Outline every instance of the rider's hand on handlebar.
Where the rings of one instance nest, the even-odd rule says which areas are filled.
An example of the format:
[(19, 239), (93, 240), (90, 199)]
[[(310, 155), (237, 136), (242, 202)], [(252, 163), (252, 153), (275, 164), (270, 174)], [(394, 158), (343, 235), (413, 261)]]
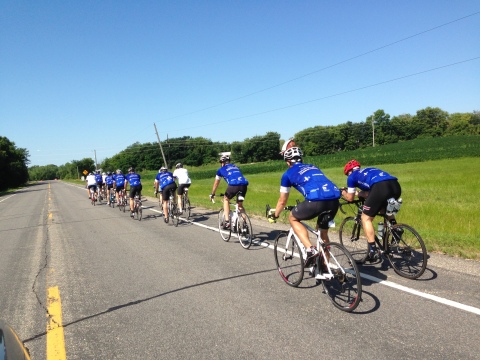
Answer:
[(268, 213), (268, 216), (267, 217), (269, 222), (272, 223), (276, 223), (277, 217), (275, 217), (275, 209), (270, 209)]

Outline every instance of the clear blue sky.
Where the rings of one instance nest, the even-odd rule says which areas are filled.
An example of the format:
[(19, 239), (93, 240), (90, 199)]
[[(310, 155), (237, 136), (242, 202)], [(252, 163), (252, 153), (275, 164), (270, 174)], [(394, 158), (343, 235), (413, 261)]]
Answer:
[(153, 126), (156, 122), (161, 140), (182, 136), (203, 137), (216, 141), (239, 141), (275, 130), (285, 139), (308, 127), (363, 121), (379, 108), (391, 115), (410, 114), (427, 107), (438, 107), (450, 113), (480, 111), (480, 2), (476, 0), (413, 0), (391, 1), (380, 0), (306, 1), (277, 0), (103, 1), (44, 1), (0, 0), (0, 136), (5, 136), (30, 153), (30, 165), (62, 164), (96, 155), (98, 161), (114, 155), (135, 142), (157, 142)]

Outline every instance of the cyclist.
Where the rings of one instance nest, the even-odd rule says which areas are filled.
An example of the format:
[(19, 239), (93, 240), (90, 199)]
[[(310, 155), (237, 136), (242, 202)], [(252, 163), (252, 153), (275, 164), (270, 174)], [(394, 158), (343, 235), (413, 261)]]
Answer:
[(128, 183), (130, 184), (130, 190), (129, 194), (130, 200), (130, 212), (131, 212), (130, 216), (134, 219), (134, 199), (135, 195), (141, 196), (142, 185), (141, 182), (141, 176), (134, 171), (136, 170), (132, 167), (128, 168), (128, 173), (125, 177), (125, 189)]
[(114, 182), (112, 173), (111, 172), (107, 172), (105, 179), (105, 181), (104, 179), (107, 189), (107, 193), (108, 205), (110, 205), (110, 198), (111, 190), (113, 187)]
[(307, 229), (302, 225), (301, 221), (313, 219), (326, 211), (331, 211), (330, 216), (326, 216), (321, 219), (317, 218), (317, 229), (320, 228), (320, 236), (324, 242), (329, 242), (328, 232), (329, 226), (329, 221), (334, 218), (338, 210), (339, 205), (340, 191), (334, 183), (327, 178), (319, 168), (311, 164), (303, 164), (302, 160), (303, 154), (302, 150), (293, 143), (293, 146), (281, 150), (288, 167), (287, 171), (282, 176), (280, 184), (280, 195), (275, 209), (270, 209), (270, 218), (277, 218), (285, 207), (289, 197), (291, 186), (297, 190), (304, 196), (305, 200), (294, 207), (289, 215), (289, 221), (293, 230), (307, 250), (307, 255), (305, 261), (305, 267), (311, 266), (315, 257), (318, 253), (318, 249), (310, 242)]
[[(397, 178), (377, 168), (369, 167), (362, 169), (360, 163), (354, 159), (345, 164), (344, 173), (347, 177), (347, 189), (342, 189), (342, 196), (348, 201), (353, 201), (355, 196), (366, 199), (364, 204), (361, 218), (364, 231), (369, 247), (368, 260), (372, 261), (378, 258), (378, 253), (375, 241), (375, 232), (373, 224), (373, 220), (379, 211), (384, 211), (388, 199), (393, 198), (398, 199), (401, 195), (401, 187)], [(397, 224), (393, 215), (388, 218), (392, 224)], [(356, 191), (357, 186), (361, 191)]]
[(100, 196), (101, 196), (101, 192), (103, 185), (103, 180), (102, 176), (100, 172), (100, 170), (96, 170), (95, 174), (95, 178), (96, 182), (98, 195), (99, 199), (101, 199)]
[(88, 176), (86, 178), (86, 184), (88, 196), (89, 200), (90, 198), (90, 189), (93, 188), (93, 191), (96, 192), (96, 188), (97, 188), (95, 176), (91, 171)]
[(175, 171), (173, 173), (173, 178), (178, 180), (177, 201), (179, 209), (179, 214), (183, 214), (182, 203), (182, 196), (185, 190), (185, 188), (189, 188), (191, 184), (191, 180), (189, 177), (188, 170), (184, 168), (182, 163), (178, 163), (177, 162)]
[(113, 177), (114, 181), (114, 187), (116, 194), (116, 201), (118, 205), (119, 203), (119, 192), (125, 189), (125, 177), (120, 169), (118, 169), (117, 168), (116, 173)]
[(156, 177), (155, 182), (155, 192), (157, 193), (160, 187), (160, 198), (162, 205), (162, 210), (165, 217), (165, 221), (168, 222), (168, 213), (167, 206), (169, 198), (169, 193), (171, 192), (174, 194), (177, 188), (177, 184), (176, 184), (172, 173), (168, 171), (168, 168), (162, 166), (159, 170), (159, 172)]
[(219, 160), (221, 167), (217, 170), (211, 194), (209, 195), (211, 200), (214, 196), (222, 177), (227, 182), (227, 188), (224, 197), (224, 228), (230, 228), (229, 217), (230, 209), (229, 200), (239, 193), (242, 192), (237, 197), (237, 201), (238, 207), (241, 212), (245, 211), (243, 205), (243, 201), (247, 193), (248, 181), (243, 175), (238, 167), (234, 164), (229, 163), (231, 160), (229, 155), (222, 155)]

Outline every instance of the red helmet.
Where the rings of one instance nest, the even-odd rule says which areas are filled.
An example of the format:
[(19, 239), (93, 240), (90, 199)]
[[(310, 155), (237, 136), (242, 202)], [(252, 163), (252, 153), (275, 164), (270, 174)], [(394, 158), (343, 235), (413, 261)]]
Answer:
[(347, 175), (349, 171), (357, 167), (360, 167), (360, 163), (357, 160), (353, 159), (347, 163), (344, 168), (344, 174)]

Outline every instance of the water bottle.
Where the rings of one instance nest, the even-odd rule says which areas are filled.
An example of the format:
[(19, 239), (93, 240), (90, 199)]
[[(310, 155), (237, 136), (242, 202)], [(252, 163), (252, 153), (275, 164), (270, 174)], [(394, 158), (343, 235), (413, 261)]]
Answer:
[(379, 239), (382, 239), (383, 237), (384, 228), (384, 224), (383, 222), (379, 222), (378, 225), (378, 235)]
[(397, 212), (399, 211), (402, 204), (402, 198), (399, 198), (397, 201), (396, 208), (396, 212)]
[(391, 198), (387, 200), (387, 205), (386, 212), (387, 216), (391, 216), (395, 212), (396, 200), (393, 198)]

